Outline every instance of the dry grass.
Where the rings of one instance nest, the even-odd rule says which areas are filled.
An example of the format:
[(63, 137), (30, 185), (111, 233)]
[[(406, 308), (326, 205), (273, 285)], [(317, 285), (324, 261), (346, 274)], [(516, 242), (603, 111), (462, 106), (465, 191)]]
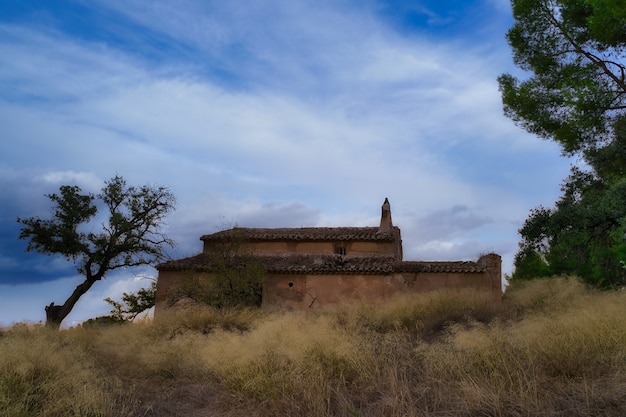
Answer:
[(481, 321), (489, 321), (501, 312), (501, 306), (493, 304), (489, 297), (484, 294), (469, 290), (452, 292), (446, 291), (439, 291), (423, 294), (402, 294), (398, 295), (390, 301), (382, 301), (378, 303), (360, 303), (344, 306), (337, 311), (339, 321), (347, 327), (365, 328), (380, 333), (395, 331), (404, 332), (416, 338), (427, 339), (440, 335), (442, 330), (451, 322)]
[(526, 283), (507, 292), (503, 306), (494, 306), (474, 294), (435, 293), (422, 296), (402, 296), (376, 306), (352, 305), (331, 313), (273, 313), (253, 309), (221, 311), (197, 308), (178, 312), (158, 322), (100, 328), (76, 328), (53, 334), (44, 328), (19, 325), (0, 331), (0, 416), (7, 416), (347, 416), (555, 416), (626, 416), (626, 293), (591, 291), (574, 279), (553, 279)]
[(97, 370), (85, 351), (67, 342), (65, 335), (40, 327), (31, 328), (23, 325), (17, 325), (0, 335), (0, 416), (6, 417), (33, 416), (102, 416), (109, 415), (130, 416), (135, 405), (135, 400), (124, 388), (120, 380), (114, 375), (104, 373)]

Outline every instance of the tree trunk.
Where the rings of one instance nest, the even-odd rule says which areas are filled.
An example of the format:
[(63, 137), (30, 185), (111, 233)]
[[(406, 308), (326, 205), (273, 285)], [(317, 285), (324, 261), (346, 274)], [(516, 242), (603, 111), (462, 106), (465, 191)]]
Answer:
[(58, 330), (62, 321), (67, 314), (64, 316), (62, 316), (61, 311), (64, 306), (57, 306), (52, 302), (47, 306), (45, 307), (46, 319), (46, 326)]
[(63, 305), (55, 305), (54, 301), (45, 307), (46, 317), (46, 326), (56, 329), (59, 329), (62, 322), (69, 314), (81, 296), (87, 292), (97, 279), (88, 279), (81, 284), (78, 285), (70, 296)]

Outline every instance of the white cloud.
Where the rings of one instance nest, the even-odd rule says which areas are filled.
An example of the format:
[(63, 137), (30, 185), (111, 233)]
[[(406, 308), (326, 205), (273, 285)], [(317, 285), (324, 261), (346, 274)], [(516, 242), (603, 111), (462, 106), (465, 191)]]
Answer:
[(58, 171), (51, 171), (40, 175), (37, 179), (56, 186), (71, 184), (75, 184), (79, 186), (83, 187), (92, 192), (100, 189), (103, 185), (103, 181), (91, 172)]
[[(108, 9), (120, 19), (97, 28), (127, 42), (94, 42), (53, 29), (0, 24), (0, 119), (5, 139), (0, 145), (0, 181), (11, 189), (4, 194), (11, 216), (45, 213), (43, 193), (55, 192), (58, 184), (74, 182), (99, 189), (103, 180), (120, 173), (131, 184), (155, 183), (170, 186), (178, 199), (178, 210), (169, 218), (171, 236), (180, 242), (176, 253), (184, 257), (200, 250), (199, 236), (224, 226), (223, 219), (243, 225), (274, 227), (377, 225), (383, 198), (390, 197), (395, 224), (402, 228), (406, 256), (439, 259), (474, 258), (477, 250), (501, 252), (509, 263), (516, 248), (517, 230), (532, 206), (556, 200), (560, 180), (567, 174), (567, 161), (559, 159), (557, 147), (523, 133), (502, 115), (496, 75), (513, 69), (502, 28), (510, 23), (501, 11), (487, 15), (479, 33), (451, 39), (424, 33), (406, 34), (378, 16), (375, 2), (273, 2), (270, 8), (266, 2), (133, 2), (101, 2), (88, 5)], [(88, 305), (97, 304), (102, 292), (96, 292)], [(466, 208), (455, 214), (453, 207)]]

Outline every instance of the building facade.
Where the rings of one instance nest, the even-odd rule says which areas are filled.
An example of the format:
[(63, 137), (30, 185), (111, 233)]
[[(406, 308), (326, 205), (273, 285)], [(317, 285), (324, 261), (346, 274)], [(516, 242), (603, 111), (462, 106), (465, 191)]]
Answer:
[(208, 279), (215, 272), (214, 261), (216, 253), (228, 256), (249, 255), (265, 269), (266, 277), (263, 286), (263, 307), (300, 310), (331, 308), (343, 302), (358, 300), (379, 300), (401, 292), (424, 292), (443, 289), (458, 290), (476, 290), (498, 304), (502, 295), (501, 258), (497, 253), (484, 255), (475, 261), (403, 261), (401, 231), (392, 222), (390, 204), (385, 198), (379, 227), (240, 228), (235, 228), (202, 236), (203, 250), (201, 254), (160, 264), (158, 270), (156, 314), (165, 309), (171, 301), (170, 296), (185, 278)]

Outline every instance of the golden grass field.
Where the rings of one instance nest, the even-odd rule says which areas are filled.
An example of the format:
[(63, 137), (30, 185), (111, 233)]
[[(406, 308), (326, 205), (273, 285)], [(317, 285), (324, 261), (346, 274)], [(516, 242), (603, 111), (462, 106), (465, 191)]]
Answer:
[(377, 305), (351, 304), (333, 312), (304, 314), (248, 309), (220, 311), (197, 307), (152, 322), (51, 331), (44, 327), (21, 324), (0, 331), (0, 417), (43, 416), (371, 416), (626, 416), (626, 292), (601, 292), (589, 289), (575, 279), (556, 278), (527, 282), (508, 289), (501, 306), (494, 306), (471, 293), (437, 293), (401, 296)]

